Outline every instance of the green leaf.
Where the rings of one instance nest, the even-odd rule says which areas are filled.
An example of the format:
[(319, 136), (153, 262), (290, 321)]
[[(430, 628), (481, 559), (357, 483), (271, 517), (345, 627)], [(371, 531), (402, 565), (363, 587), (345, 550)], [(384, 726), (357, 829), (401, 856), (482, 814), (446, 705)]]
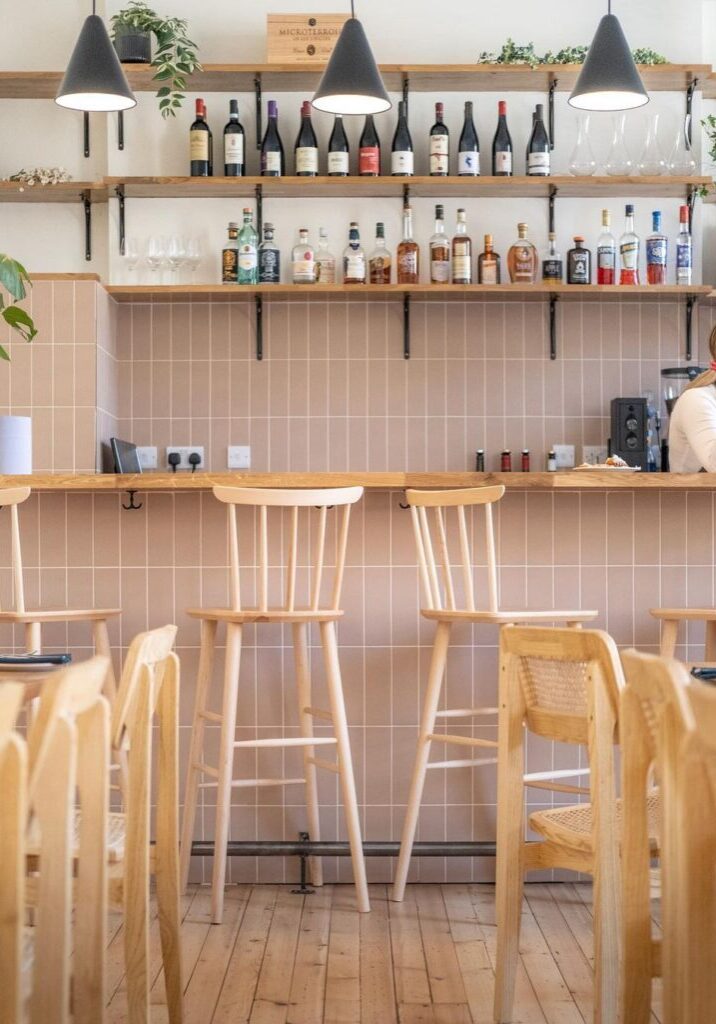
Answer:
[(38, 333), (33, 321), (29, 314), (23, 309), (18, 306), (13, 305), (5, 308), (0, 315), (12, 329), (16, 331), (29, 343)]
[(4, 347), (0, 345), (0, 358), (9, 362), (10, 361), (10, 357), (7, 351)]
[(10, 294), (16, 300), (20, 300), (24, 298), (26, 294), (25, 283), (30, 284), (30, 280), (26, 270), (19, 262), (4, 254), (0, 254), (0, 283)]

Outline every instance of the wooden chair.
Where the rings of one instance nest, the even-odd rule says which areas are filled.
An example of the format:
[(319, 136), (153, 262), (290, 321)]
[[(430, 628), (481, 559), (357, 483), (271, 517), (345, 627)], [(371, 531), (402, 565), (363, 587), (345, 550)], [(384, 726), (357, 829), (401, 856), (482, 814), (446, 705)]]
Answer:
[(649, 614), (661, 621), (661, 630), (660, 653), (662, 657), (674, 659), (680, 624), (692, 621), (705, 622), (705, 628), (704, 662), (716, 664), (716, 608), (651, 608)]
[(42, 623), (91, 622), (95, 653), (107, 657), (108, 663), (105, 693), (112, 701), (116, 692), (116, 683), (111, 660), (111, 652), (107, 625), (108, 619), (120, 615), (121, 609), (62, 609), (54, 610), (27, 609), (25, 603), (22, 555), (20, 537), (18, 506), (28, 498), (31, 492), (29, 487), (0, 489), (0, 509), (9, 505), (13, 579), (13, 607), (7, 610), (0, 610), (0, 623), (19, 624), (24, 626), (25, 648), (28, 653), (42, 653)]
[[(624, 682), (616, 648), (610, 637), (601, 631), (508, 626), (501, 632), (500, 669), (496, 890), (497, 945), (494, 1020), (500, 1024), (512, 1020), (525, 871), (541, 869), (565, 868), (594, 875), (595, 990), (594, 1024), (612, 1024), (618, 1020), (619, 939), (619, 852), (620, 806), (616, 798), (614, 756), (619, 694)], [(525, 842), (524, 803), (525, 728), (540, 737), (587, 747), (590, 772), (589, 789), (560, 785), (561, 790), (591, 796), (588, 803), (535, 812), (529, 818), (530, 827), (542, 837), (538, 842)]]
[(23, 686), (15, 683), (2, 683), (0, 687), (0, 815), (0, 1024), (19, 1024), (24, 1018), (24, 1001), (23, 972), (25, 893), (25, 835), (27, 824), (27, 790), (28, 786), (27, 753), (25, 741), (13, 729), (23, 698)]
[[(426, 605), (420, 612), (427, 619), (436, 622), (436, 631), (423, 707), (416, 755), (392, 894), (392, 900), (401, 901), (404, 895), (426, 774), (428, 769), (487, 765), (496, 763), (495, 755), (472, 760), (428, 761), (433, 741), (496, 751), (497, 741), (435, 732), (436, 719), (441, 718), (450, 721), (498, 714), (495, 707), (438, 710), (452, 627), (457, 623), (482, 623), (500, 627), (506, 624), (543, 621), (564, 622), (574, 626), (597, 617), (597, 611), (559, 610), (508, 610), (500, 609), (492, 507), (505, 493), (503, 485), (467, 489), (438, 491), (406, 490), (406, 499), (411, 508), (422, 588)], [(484, 510), (487, 581), (487, 608), (480, 608), (476, 604), (472, 548), (466, 510), (477, 506)], [(451, 561), (449, 546), (451, 525), (447, 513), (454, 510), (458, 553), (457, 563)], [(552, 773), (543, 773), (535, 782), (547, 783)], [(460, 567), (454, 578), (453, 569), (455, 564)], [(427, 510), (433, 513), (432, 528)]]
[[(210, 777), (204, 787), (217, 787), (217, 800), (212, 887), (212, 921), (219, 924), (222, 920), (232, 787), (305, 784), (309, 831), (312, 839), (320, 839), (316, 768), (333, 772), (340, 777), (359, 911), (369, 911), (369, 905), (354, 777), (334, 626), (344, 613), (339, 610), (351, 506), (363, 496), (361, 487), (313, 490), (284, 490), (214, 487), (214, 496), (228, 506), (230, 561), (230, 608), (191, 609), (188, 614), (202, 621), (201, 650), (185, 798), (182, 838), (182, 885), (187, 885), (200, 776)], [(299, 708), (301, 736), (235, 741), (235, 734), (242, 633), (245, 624), (281, 623), (291, 626)], [(233, 780), (234, 751), (238, 748), (269, 748), (303, 747), (303, 777)], [(252, 607), (242, 606), (236, 505), (250, 507), (258, 520), (257, 555), (257, 601)], [(269, 604), (268, 509), (288, 510), (288, 564), (279, 566), (280, 597), (274, 605)], [(308, 628), (311, 623), (318, 623), (326, 673), (330, 710), (312, 707), (308, 654)], [(226, 649), (221, 713), (208, 707), (217, 626), (226, 622)], [(314, 565), (299, 549), (299, 513), (306, 509), (306, 530), (311, 529), (312, 507), (318, 508)], [(328, 508), (343, 508), (337, 531), (335, 566), (331, 573), (325, 563)], [(204, 753), (205, 723), (219, 723), (221, 731), (219, 765), (208, 764)], [(314, 737), (312, 718), (332, 724), (334, 736)], [(316, 757), (316, 746), (336, 745), (337, 762)], [(303, 606), (297, 603), (297, 576), (305, 577), (307, 600)], [(314, 885), (322, 884), (321, 863), (315, 857), (310, 865)], [(277, 556), (271, 554), (272, 575)]]

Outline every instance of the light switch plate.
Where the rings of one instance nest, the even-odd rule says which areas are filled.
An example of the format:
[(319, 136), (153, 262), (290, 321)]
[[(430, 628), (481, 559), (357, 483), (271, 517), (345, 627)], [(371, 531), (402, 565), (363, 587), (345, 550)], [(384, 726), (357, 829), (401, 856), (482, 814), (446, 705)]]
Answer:
[(250, 446), (228, 446), (227, 451), (227, 468), (236, 470), (243, 469), (249, 469), (251, 464), (251, 450)]
[(200, 462), (196, 465), (196, 470), (205, 469), (204, 452), (204, 447), (196, 445), (190, 445), (186, 446), (167, 446), (165, 464), (167, 469), (171, 470), (172, 468), (167, 459), (171, 453), (179, 453), (181, 460), (176, 470), (191, 470), (192, 466), (189, 462), (189, 455), (196, 452), (200, 457)]
[(144, 470), (156, 470), (158, 467), (158, 454), (156, 446), (137, 446), (137, 455), (140, 467)]
[(608, 454), (608, 450), (606, 446), (598, 445), (584, 445), (582, 448), (582, 462), (592, 465), (603, 464), (606, 460)]
[(574, 445), (556, 444), (552, 446), (555, 456), (557, 469), (567, 469), (574, 468), (575, 462), (575, 449)]

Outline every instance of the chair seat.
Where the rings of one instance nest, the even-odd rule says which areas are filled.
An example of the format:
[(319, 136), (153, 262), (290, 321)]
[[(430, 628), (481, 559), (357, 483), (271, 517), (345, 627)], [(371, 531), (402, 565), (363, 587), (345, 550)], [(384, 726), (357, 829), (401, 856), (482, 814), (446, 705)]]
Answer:
[(290, 611), (280, 608), (259, 609), (253, 608), (244, 609), (237, 611), (227, 608), (209, 608), (205, 609), (188, 609), (186, 614), (191, 617), (205, 620), (238, 623), (259, 623), (324, 622), (335, 621), (343, 616), (343, 611), (328, 609), (297, 609)]
[(598, 612), (593, 610), (501, 610), (497, 612), (485, 610), (469, 611), (471, 610), (428, 609), (422, 608), (421, 613), (426, 619), (445, 621), (462, 621), (501, 624), (508, 624), (553, 621), (582, 622), (593, 620), (598, 616)]
[[(532, 828), (547, 840), (588, 853), (592, 853), (592, 804), (585, 803), (535, 812), (529, 816), (529, 823)], [(657, 846), (660, 801), (658, 790), (652, 790), (647, 797), (648, 815), (648, 831), (652, 843)], [(618, 836), (621, 837), (622, 825), (622, 802), (619, 798), (616, 805), (616, 824)]]
[(57, 609), (45, 610), (31, 610), (23, 612), (11, 611), (0, 611), (0, 622), (19, 623), (89, 621), (104, 620), (121, 614), (121, 609), (89, 609), (79, 610)]
[(716, 620), (716, 608), (713, 607), (709, 608), (653, 608), (649, 610), (651, 615), (657, 619), (666, 620), (682, 620), (711, 621)]
[[(112, 864), (118, 864), (123, 862), (126, 831), (126, 819), (124, 814), (111, 812), (108, 816), (108, 832), (107, 839), (108, 861)], [(41, 836), (38, 823), (36, 818), (31, 825), (27, 839), (26, 848), (27, 855), (31, 857), (39, 857), (41, 853)], [(73, 831), (73, 856), (77, 857), (79, 853), (79, 847), (81, 816), (81, 812), (77, 811), (74, 816)]]

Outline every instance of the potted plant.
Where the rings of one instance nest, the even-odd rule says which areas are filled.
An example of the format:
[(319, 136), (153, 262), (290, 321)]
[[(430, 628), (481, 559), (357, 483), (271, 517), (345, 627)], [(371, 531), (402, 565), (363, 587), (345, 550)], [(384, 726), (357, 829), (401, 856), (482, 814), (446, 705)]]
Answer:
[[(0, 317), (28, 343), (38, 334), (31, 317), (26, 311), (16, 304), (26, 296), (26, 284), (32, 286), (26, 270), (19, 262), (4, 254), (0, 253), (0, 284), (10, 295), (12, 302), (8, 303), (4, 295), (0, 291)], [(10, 357), (6, 349), (0, 344), (0, 358), (9, 361)]]
[[(187, 37), (188, 25), (186, 20), (178, 18), (162, 18), (143, 0), (129, 0), (128, 5), (112, 17), (111, 22), (113, 42), (120, 61), (127, 63), (147, 63), (158, 69), (153, 79), (161, 84), (157, 94), (160, 111), (163, 117), (175, 116), (184, 98), (183, 91), (186, 87), (186, 76), (201, 68), (197, 55), (197, 45)], [(152, 34), (156, 40), (156, 48), (153, 57), (151, 40)]]

